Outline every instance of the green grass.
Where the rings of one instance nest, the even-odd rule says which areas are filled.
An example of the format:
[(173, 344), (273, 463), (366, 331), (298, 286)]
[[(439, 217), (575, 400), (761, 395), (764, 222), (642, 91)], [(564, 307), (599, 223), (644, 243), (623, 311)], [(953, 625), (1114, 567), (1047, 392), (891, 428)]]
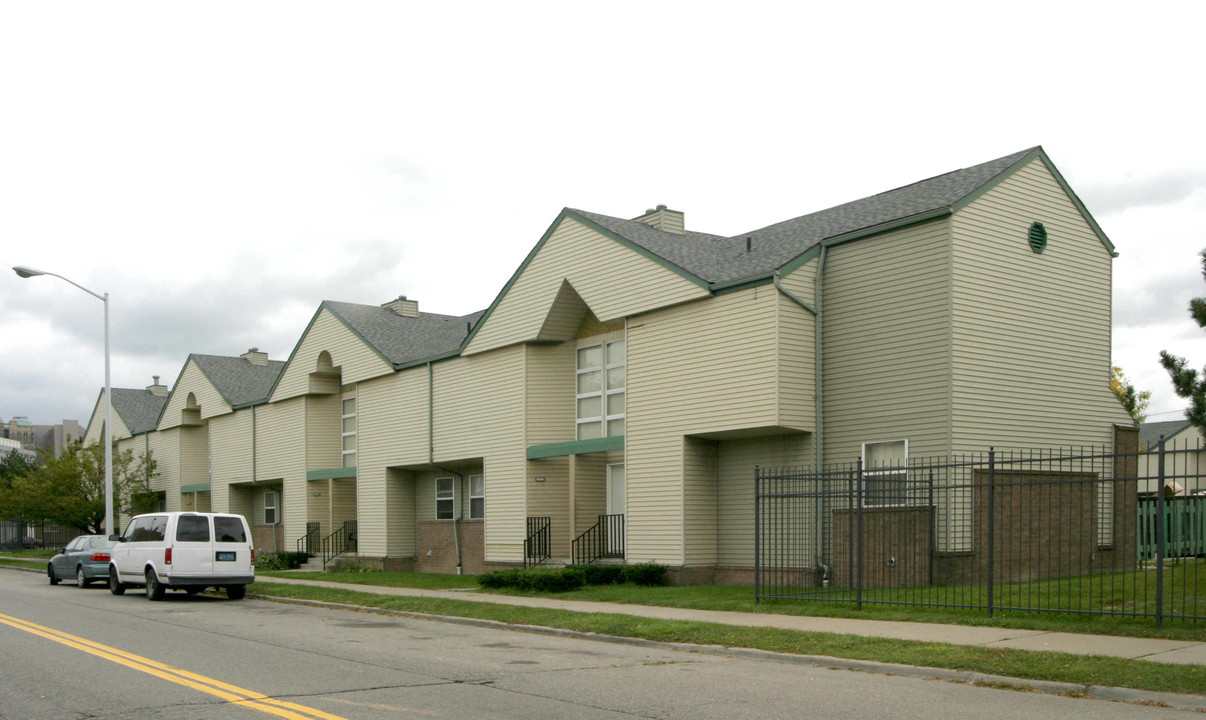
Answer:
[(823, 656), (970, 671), (1024, 679), (1123, 687), (1162, 692), (1200, 693), (1206, 685), (1206, 666), (1168, 666), (1149, 662), (1058, 653), (987, 648), (832, 634), (730, 626), (710, 623), (660, 620), (617, 614), (587, 613), (429, 598), (384, 596), (351, 591), (257, 581), (253, 587), (255, 593), (281, 598), (313, 600), (358, 605), (377, 609), (492, 620), (509, 624), (523, 624), (650, 640), (760, 649), (782, 653)]
[(56, 548), (49, 548), (47, 549), (11, 550), (0, 551), (0, 555), (7, 557), (23, 559), (27, 558), (32, 559), (38, 558), (43, 559), (48, 559), (59, 553)]
[(424, 589), (446, 589), (477, 588), (477, 576), (465, 575), (448, 575), (427, 573), (373, 572), (368, 573), (340, 572), (257, 571), (257, 577), (279, 577), (365, 585), (392, 587), (404, 587)]
[(40, 559), (16, 559), (0, 558), (0, 565), (19, 567), (26, 567), (41, 570), (46, 569), (47, 561)]

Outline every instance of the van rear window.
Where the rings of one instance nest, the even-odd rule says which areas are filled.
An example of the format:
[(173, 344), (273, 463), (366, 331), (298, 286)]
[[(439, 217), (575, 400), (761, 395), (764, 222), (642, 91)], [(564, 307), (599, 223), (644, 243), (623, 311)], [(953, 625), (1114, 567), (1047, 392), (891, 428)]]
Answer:
[(226, 542), (245, 543), (247, 540), (243, 522), (238, 517), (214, 517), (214, 529), (217, 542)]
[(178, 517), (176, 540), (183, 542), (208, 542), (210, 539), (208, 518), (203, 516), (185, 516)]

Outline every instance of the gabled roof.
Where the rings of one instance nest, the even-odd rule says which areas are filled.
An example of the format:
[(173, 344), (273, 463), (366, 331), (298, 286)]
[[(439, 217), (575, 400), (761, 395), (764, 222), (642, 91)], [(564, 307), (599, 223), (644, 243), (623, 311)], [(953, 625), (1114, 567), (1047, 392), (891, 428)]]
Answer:
[(852, 239), (895, 227), (949, 214), (972, 200), (1016, 169), (1035, 157), (1042, 158), (1111, 252), (1113, 247), (1056, 171), (1040, 147), (1034, 147), (981, 164), (947, 173), (882, 193), (729, 237), (695, 233), (681, 235), (660, 230), (639, 221), (616, 218), (580, 210), (567, 209), (568, 214), (609, 235), (633, 244), (694, 277), (716, 286), (769, 275), (825, 242)]
[(1139, 437), (1142, 449), (1148, 449), (1156, 447), (1161, 437), (1168, 439), (1180, 432), (1190, 425), (1189, 420), (1183, 420), (1155, 422), (1145, 422), (1139, 424)]
[(256, 365), (241, 357), (236, 357), (190, 354), (189, 359), (195, 362), (197, 366), (232, 409), (261, 402), (267, 399), (270, 391), (285, 365), (284, 361), (268, 361), (267, 365)]
[[(133, 436), (153, 430), (157, 427), (159, 417), (167, 401), (167, 396), (158, 396), (146, 389), (120, 388), (111, 388), (112, 396), (112, 408)], [(103, 387), (100, 392), (89, 425), (90, 429), (92, 419), (100, 419), (103, 423), (103, 417), (97, 418), (96, 414), (104, 395)]]
[(396, 369), (459, 351), (463, 340), (485, 312), (481, 311), (462, 316), (421, 313), (416, 317), (401, 316), (387, 307), (324, 300), (323, 305)]

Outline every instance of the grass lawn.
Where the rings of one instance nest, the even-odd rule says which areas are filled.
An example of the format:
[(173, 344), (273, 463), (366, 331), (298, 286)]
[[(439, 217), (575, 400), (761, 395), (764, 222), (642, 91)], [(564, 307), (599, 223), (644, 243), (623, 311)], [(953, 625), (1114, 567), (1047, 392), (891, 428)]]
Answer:
[(40, 570), (44, 570), (48, 563), (43, 559), (16, 559), (0, 558), (0, 565), (34, 568)]
[(426, 573), (342, 572), (256, 571), (257, 578), (268, 577), (280, 577), (366, 585), (393, 587), (406, 587), (424, 589), (449, 589), (474, 588), (478, 586), (476, 576), (466, 575), (449, 575)]
[[(485, 619), (511, 624), (525, 624), (618, 636), (664, 641), (761, 649), (784, 653), (827, 656), (979, 672), (1017, 678), (1124, 687), (1163, 692), (1200, 693), (1206, 686), (1206, 666), (1171, 666), (1148, 662), (1053, 653), (976, 647), (821, 633), (738, 627), (708, 623), (649, 619), (617, 614), (586, 613), (428, 598), (383, 596), (359, 592), (257, 581), (252, 590), (261, 595), (351, 604), (386, 610)], [(688, 588), (702, 602), (700, 588)], [(635, 588), (614, 588), (629, 591), (647, 590)], [(575, 592), (557, 597), (582, 596)], [(659, 591), (675, 588), (654, 588)]]

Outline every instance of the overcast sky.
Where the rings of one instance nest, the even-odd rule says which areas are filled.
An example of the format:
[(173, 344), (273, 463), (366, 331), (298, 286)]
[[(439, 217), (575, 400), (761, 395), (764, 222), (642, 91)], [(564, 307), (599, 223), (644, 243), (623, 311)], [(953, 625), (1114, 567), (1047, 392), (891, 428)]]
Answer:
[(405, 293), (427, 312), (463, 314), (487, 307), (563, 206), (631, 218), (660, 203), (685, 212), (688, 229), (729, 236), (1041, 144), (1115, 244), (1113, 355), (1138, 388), (1153, 391), (1152, 420), (1178, 419), (1182, 408), (1157, 360), (1163, 348), (1206, 366), (1206, 333), (1188, 319), (1187, 302), (1206, 291), (1196, 254), (1206, 246), (1206, 143), (1202, 136), (1205, 3), (1027, 3), (801, 3), (604, 3), (14, 3), (0, 4), (0, 417), (23, 415), (38, 423), (87, 422), (103, 380), (102, 303), (54, 278), (20, 279), (6, 268), (29, 264), (112, 296), (112, 384), (145, 388), (156, 374), (173, 385), (189, 352), (234, 356), (254, 346), (285, 360), (322, 299), (378, 304)]

